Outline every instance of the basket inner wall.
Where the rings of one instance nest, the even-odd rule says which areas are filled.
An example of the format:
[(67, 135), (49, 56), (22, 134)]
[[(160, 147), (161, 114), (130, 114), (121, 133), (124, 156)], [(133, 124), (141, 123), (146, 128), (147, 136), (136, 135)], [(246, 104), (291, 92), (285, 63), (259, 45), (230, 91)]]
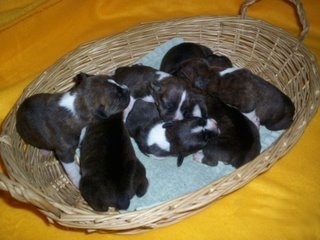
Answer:
[[(294, 144), (302, 133), (304, 128), (312, 116), (315, 106), (310, 106), (312, 102), (318, 102), (318, 94), (310, 94), (315, 87), (310, 79), (315, 78), (310, 59), (305, 57), (309, 52), (294, 38), (267, 24), (263, 24), (259, 21), (245, 20), (238, 18), (217, 18), (213, 19), (208, 17), (194, 20), (186, 19), (141, 25), (123, 33), (83, 45), (64, 57), (42, 74), (25, 90), (5, 121), (3, 127), (3, 133), (11, 137), (11, 146), (1, 145), (2, 158), (5, 163), (9, 175), (21, 183), (38, 191), (52, 201), (89, 210), (82, 199), (78, 190), (73, 187), (52, 154), (48, 156), (41, 154), (39, 150), (24, 144), (15, 130), (15, 113), (20, 103), (27, 97), (36, 93), (67, 91), (72, 85), (72, 77), (81, 71), (94, 74), (103, 73), (110, 74), (118, 67), (133, 64), (140, 58), (161, 44), (175, 37), (181, 37), (186, 41), (196, 42), (207, 46), (212, 49), (214, 53), (228, 56), (235, 66), (246, 67), (262, 77), (276, 85), (293, 99), (296, 109), (295, 122), (291, 128), (285, 132), (277, 142), (251, 163), (229, 175), (223, 178), (227, 181), (234, 178), (239, 170), (243, 176), (252, 170), (248, 167), (260, 166), (254, 173), (256, 175), (266, 170)], [(239, 182), (224, 191), (223, 195), (241, 186), (244, 182)], [(215, 187), (214, 182), (211, 187)]]

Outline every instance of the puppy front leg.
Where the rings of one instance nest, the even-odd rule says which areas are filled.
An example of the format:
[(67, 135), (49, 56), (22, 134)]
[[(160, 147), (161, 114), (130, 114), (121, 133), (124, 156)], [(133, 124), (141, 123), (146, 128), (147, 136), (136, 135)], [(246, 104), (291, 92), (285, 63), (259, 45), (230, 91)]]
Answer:
[(78, 188), (79, 188), (80, 179), (81, 177), (80, 172), (80, 168), (76, 161), (75, 162), (74, 155), (75, 151), (68, 151), (67, 153), (65, 152), (56, 151), (57, 158), (60, 160), (63, 167), (66, 173), (73, 184)]

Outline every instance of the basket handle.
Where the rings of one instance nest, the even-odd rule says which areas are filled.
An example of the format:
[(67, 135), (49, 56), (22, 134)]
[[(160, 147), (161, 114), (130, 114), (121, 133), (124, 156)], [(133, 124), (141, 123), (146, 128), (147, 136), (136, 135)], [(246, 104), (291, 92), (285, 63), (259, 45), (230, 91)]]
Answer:
[[(302, 29), (298, 37), (298, 40), (302, 42), (306, 36), (309, 30), (309, 26), (304, 9), (302, 3), (299, 1), (301, 0), (287, 0), (289, 1), (293, 4), (295, 5), (295, 9), (297, 14), (298, 14), (300, 25), (301, 23)], [(241, 6), (240, 11), (242, 18), (245, 18), (248, 7), (254, 4), (258, 1), (261, 1), (259, 0), (245, 0)]]

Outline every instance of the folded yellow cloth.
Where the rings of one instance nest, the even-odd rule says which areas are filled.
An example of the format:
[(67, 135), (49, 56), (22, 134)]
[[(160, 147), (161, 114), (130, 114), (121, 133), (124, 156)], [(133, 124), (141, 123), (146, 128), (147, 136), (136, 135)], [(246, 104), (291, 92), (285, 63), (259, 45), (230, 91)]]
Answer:
[[(320, 115), (318, 112), (297, 144), (267, 172), (258, 177), (243, 188), (210, 205), (204, 210), (191, 217), (171, 226), (132, 236), (93, 233), (88, 235), (81, 231), (48, 224), (47, 220), (31, 206), (14, 200), (8, 193), (0, 191), (0, 208), (1, 212), (0, 227), (0, 239), (62, 239), (87, 239), (158, 239), (316, 239), (320, 239), (320, 158), (317, 151), (320, 143)], [(211, 15), (232, 16), (237, 15), (242, 0), (183, 0), (138, 0), (134, 1), (102, 0), (79, 1), (75, 0), (25, 0), (21, 1), (3, 0), (0, 4), (0, 121), (2, 121), (25, 87), (38, 75), (65, 54), (83, 43), (123, 31), (142, 22), (201, 15)], [(266, 20), (297, 36), (299, 32), (299, 25), (296, 19), (294, 8), (288, 1), (272, 0), (263, 0), (249, 8), (248, 16)], [(318, 13), (320, 1), (312, 0), (302, 0), (310, 25), (310, 31), (303, 43), (320, 59), (320, 19)]]

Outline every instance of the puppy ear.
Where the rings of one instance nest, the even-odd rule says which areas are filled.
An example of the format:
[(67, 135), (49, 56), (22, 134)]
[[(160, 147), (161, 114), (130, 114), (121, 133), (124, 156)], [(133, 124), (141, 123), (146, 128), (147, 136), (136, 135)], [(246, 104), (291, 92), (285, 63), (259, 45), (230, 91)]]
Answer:
[(177, 165), (179, 168), (182, 164), (184, 159), (184, 156), (180, 155), (178, 155), (177, 160)]
[(101, 104), (96, 111), (95, 115), (100, 118), (103, 119), (107, 119), (109, 117), (107, 113), (105, 112), (104, 108), (105, 107)]
[(73, 80), (77, 86), (78, 85), (83, 81), (83, 80), (88, 78), (89, 77), (94, 75), (90, 75), (86, 73), (82, 72), (78, 73), (73, 79)]
[(171, 121), (167, 122), (166, 122), (161, 126), (166, 129), (172, 127), (173, 126), (173, 122)]
[(155, 91), (156, 92), (160, 91), (161, 87), (161, 85), (159, 81), (157, 80), (153, 80), (151, 83), (151, 90)]

